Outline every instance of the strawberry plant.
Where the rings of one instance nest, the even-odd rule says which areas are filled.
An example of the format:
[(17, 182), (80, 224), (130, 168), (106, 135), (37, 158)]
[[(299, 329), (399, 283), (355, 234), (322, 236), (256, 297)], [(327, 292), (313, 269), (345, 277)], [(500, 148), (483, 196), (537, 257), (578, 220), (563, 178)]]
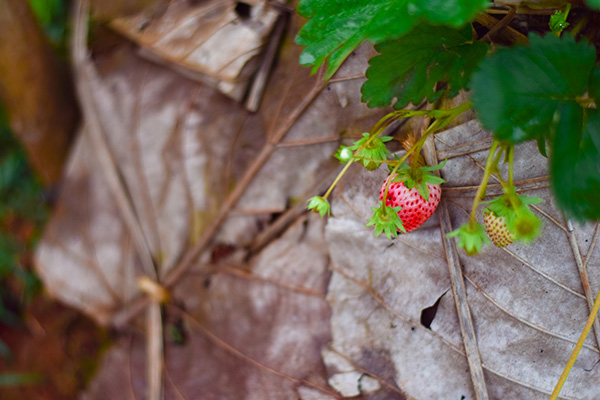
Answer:
[(409, 232), (417, 228), (431, 216), (437, 207), (441, 198), (441, 189), (440, 184), (443, 183), (443, 179), (435, 175), (429, 173), (429, 171), (441, 168), (443, 165), (431, 167), (422, 167), (413, 169), (406, 164), (402, 164), (397, 173), (388, 177), (385, 181), (380, 191), (380, 201), (385, 203), (386, 207), (399, 208), (398, 215), (405, 224), (405, 232)]
[[(515, 146), (526, 141), (535, 141), (541, 154), (548, 158), (550, 182), (556, 202), (567, 219), (584, 222), (600, 220), (600, 113), (597, 108), (600, 97), (600, 74), (597, 51), (585, 33), (596, 31), (585, 27), (590, 22), (589, 9), (579, 5), (576, 17), (569, 1), (552, 2), (554, 9), (545, 21), (545, 33), (530, 33), (522, 45), (493, 39), (509, 23), (515, 10), (509, 10), (506, 18), (486, 33), (476, 15), (499, 5), (477, 0), (427, 1), (377, 1), (355, 0), (351, 2), (300, 0), (297, 12), (308, 20), (297, 35), (296, 42), (304, 47), (299, 63), (311, 67), (313, 73), (323, 65), (326, 79), (331, 78), (347, 56), (364, 41), (372, 43), (379, 54), (371, 58), (362, 89), (362, 100), (370, 107), (391, 107), (395, 108), (351, 146), (342, 146), (336, 156), (345, 166), (325, 194), (310, 200), (308, 208), (323, 215), (331, 213), (328, 197), (351, 164), (357, 161), (370, 171), (386, 164), (391, 171), (379, 192), (379, 201), (366, 225), (374, 227), (376, 236), (383, 232), (388, 238), (414, 230), (432, 214), (440, 200), (442, 178), (434, 173), (444, 165), (424, 166), (420, 153), (427, 138), (444, 128), (463, 112), (473, 109), (484, 129), (492, 132), (494, 140), (486, 161), (482, 180), (477, 190), (468, 222), (449, 234), (468, 255), (476, 255), (488, 243), (503, 247), (518, 240), (528, 244), (540, 235), (541, 222), (529, 207), (543, 200), (521, 194), (513, 179)], [(406, 153), (400, 157), (389, 153), (385, 145), (394, 139), (383, 134), (393, 121), (415, 117), (428, 118), (429, 127), (405, 143)], [(452, 109), (443, 109), (441, 100), (455, 97), (462, 91), (468, 91), (470, 100)], [(492, 177), (500, 183), (503, 195), (486, 200), (488, 180)], [(587, 0), (587, 8), (600, 8), (600, 2)]]

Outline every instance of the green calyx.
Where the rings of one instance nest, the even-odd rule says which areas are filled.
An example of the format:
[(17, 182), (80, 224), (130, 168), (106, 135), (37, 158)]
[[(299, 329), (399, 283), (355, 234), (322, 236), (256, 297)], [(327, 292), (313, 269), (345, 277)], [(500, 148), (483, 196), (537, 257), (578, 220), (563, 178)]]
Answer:
[(507, 228), (516, 240), (522, 241), (527, 243), (532, 241), (538, 236), (541, 226), (541, 222), (537, 216), (530, 210), (529, 205), (542, 202), (543, 200), (537, 197), (516, 194), (513, 190), (501, 195), (488, 202), (488, 206), (485, 211), (489, 211), (494, 213), (499, 217), (505, 218)]
[(406, 231), (400, 218), (398, 215), (398, 211), (400, 211), (401, 207), (389, 207), (384, 204), (381, 200), (379, 206), (371, 208), (374, 212), (366, 225), (367, 226), (375, 225), (375, 235), (376, 237), (383, 232), (389, 240), (390, 239), (396, 236), (398, 231), (399, 230), (406, 233)]
[(392, 137), (387, 136), (381, 137), (373, 137), (368, 133), (363, 133), (363, 138), (353, 144), (354, 145), (347, 148), (355, 152), (355, 158), (368, 170), (372, 171), (378, 168), (381, 163), (385, 162), (390, 153), (385, 146), (385, 142), (392, 140)]
[(434, 185), (438, 185), (446, 181), (438, 176), (431, 173), (444, 167), (446, 163), (446, 159), (443, 162), (437, 165), (420, 167), (412, 167), (405, 163), (401, 164), (396, 171), (396, 175), (392, 180), (392, 182), (402, 182), (409, 189), (416, 188), (418, 192), (425, 201), (429, 201), (429, 188), (427, 187), (427, 183)]
[(320, 214), (321, 217), (325, 216), (325, 214), (330, 215), (330, 204), (327, 199), (321, 196), (314, 196), (308, 201), (307, 209)]
[(566, 21), (571, 8), (571, 4), (567, 2), (566, 9), (564, 12), (560, 10), (556, 11), (555, 13), (551, 15), (549, 23), (549, 27), (551, 31), (557, 35), (560, 35), (564, 29), (566, 29), (570, 24)]
[(559, 34), (570, 25), (566, 20), (567, 15), (562, 11), (557, 11), (550, 16), (549, 26), (552, 32), (556, 34)]
[(462, 224), (462, 226), (446, 235), (448, 237), (458, 237), (458, 247), (463, 248), (467, 254), (471, 256), (479, 253), (485, 244), (489, 244), (489, 240), (486, 234), (484, 226), (482, 224), (475, 222)]

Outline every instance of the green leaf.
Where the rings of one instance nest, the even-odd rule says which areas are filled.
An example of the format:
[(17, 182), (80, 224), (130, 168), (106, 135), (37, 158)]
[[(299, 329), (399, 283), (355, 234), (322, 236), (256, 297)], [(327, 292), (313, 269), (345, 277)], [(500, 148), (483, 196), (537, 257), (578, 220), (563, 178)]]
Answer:
[(428, 172), (442, 169), (446, 164), (447, 163), (447, 159), (446, 159), (441, 163), (436, 165), (430, 166), (425, 166), (420, 168), (424, 171), (428, 171)]
[(440, 164), (432, 166), (426, 166), (413, 168), (409, 164), (404, 163), (399, 166), (391, 181), (396, 183), (401, 182), (409, 189), (416, 187), (418, 191), (425, 201), (428, 201), (429, 197), (429, 190), (426, 184), (427, 183), (434, 185), (440, 185), (446, 181), (442, 178), (428, 172), (438, 170), (444, 167), (446, 160)]
[[(390, 105), (396, 99), (394, 106), (397, 109), (403, 108), (409, 103), (418, 105), (425, 99), (432, 104), (444, 93), (450, 98), (455, 97), (467, 84), (471, 75), (479, 63), (484, 58), (488, 48), (488, 44), (481, 42), (473, 42), (473, 32), (470, 24), (460, 30), (439, 26), (420, 24), (409, 33), (401, 38), (383, 42), (375, 47), (381, 54), (372, 58), (369, 62), (370, 66), (366, 74), (368, 80), (362, 86), (362, 100), (370, 107), (382, 107)], [(435, 90), (437, 82), (447, 82), (443, 89)]]
[(486, 204), (489, 206), (485, 209), (493, 212), (500, 217), (505, 216), (517, 208), (543, 202), (544, 200), (535, 196), (529, 196), (515, 193), (513, 187), (513, 191), (497, 197), (490, 200), (481, 202), (481, 204)]
[(427, 202), (429, 201), (429, 189), (426, 183), (422, 181), (422, 182), (416, 184), (416, 188), (421, 197)]
[(295, 40), (297, 44), (306, 47), (300, 56), (300, 65), (311, 66), (313, 74), (327, 60), (326, 80), (330, 78), (349, 54), (366, 39), (375, 44), (385, 40), (397, 38), (405, 34), (423, 17), (433, 23), (458, 27), (469, 21), (478, 13), (484, 10), (489, 3), (489, 0), (300, 0), (297, 10), (300, 15), (308, 19), (307, 23), (300, 30)]
[(437, 170), (441, 168), (445, 165), (445, 161), (442, 163), (434, 166), (416, 167), (414, 168), (405, 163), (401, 164), (391, 178), (391, 182), (397, 183), (402, 182), (406, 188), (410, 189), (415, 188), (420, 195), (425, 201), (429, 201), (429, 188), (426, 184), (439, 185), (446, 181), (442, 178), (432, 174), (429, 171)]
[(572, 36), (565, 34), (560, 38), (550, 33), (543, 37), (530, 34), (530, 46), (520, 46), (510, 49), (503, 49), (485, 59), (481, 63), (478, 71), (473, 74), (470, 85), (472, 91), (471, 100), (480, 120), (485, 128), (492, 131), (497, 139), (516, 143), (524, 140), (550, 136), (552, 129), (564, 104), (578, 104), (583, 101), (595, 68), (596, 51), (594, 47), (586, 42), (576, 43)]
[(531, 46), (500, 51), (482, 62), (480, 70), (472, 76), (472, 101), (485, 128), (493, 130), (496, 138), (515, 143), (526, 139), (547, 140), (550, 151), (550, 168), (552, 185), (558, 204), (569, 218), (595, 220), (600, 219), (600, 118), (596, 106), (600, 104), (600, 72), (596, 65), (596, 52), (593, 46), (585, 42), (578, 43), (569, 35), (564, 35), (560, 38), (550, 34), (542, 38), (535, 35), (530, 36)]
[(67, 2), (60, 0), (28, 0), (29, 4), (33, 12), (49, 38), (53, 43), (58, 44), (63, 40), (67, 27), (67, 17), (68, 13), (65, 11), (68, 9)]
[(329, 215), (330, 211), (330, 205), (328, 201), (324, 197), (318, 196), (314, 196), (308, 201), (307, 209), (319, 213), (322, 218), (325, 214)]
[(585, 1), (588, 6), (593, 9), (600, 10), (600, 0), (587, 0)]
[(2, 373), (0, 376), (0, 387), (10, 387), (39, 384), (43, 381), (43, 377), (41, 375), (33, 374), (7, 373)]
[(533, 204), (538, 204), (544, 201), (544, 200), (538, 197), (534, 196), (530, 196), (518, 194), (517, 197), (521, 200), (522, 204), (528, 205)]
[(446, 181), (442, 178), (435, 175), (429, 174), (424, 174), (423, 177), (423, 182), (428, 183), (435, 185), (441, 184), (445, 182)]
[(546, 147), (546, 138), (544, 137), (537, 137), (536, 139), (538, 150), (542, 156), (546, 157), (547, 158), (548, 157)]
[(560, 110), (560, 119), (557, 126), (551, 153), (550, 167), (552, 187), (558, 204), (569, 218), (596, 220), (600, 219), (600, 111), (595, 109), (583, 109), (575, 104), (569, 103), (563, 105)]

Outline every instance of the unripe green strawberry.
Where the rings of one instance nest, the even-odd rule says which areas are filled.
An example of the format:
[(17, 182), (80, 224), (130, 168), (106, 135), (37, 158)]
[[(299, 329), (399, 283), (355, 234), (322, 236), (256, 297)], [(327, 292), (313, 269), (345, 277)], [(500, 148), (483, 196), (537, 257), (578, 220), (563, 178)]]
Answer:
[(487, 210), (484, 214), (485, 229), (488, 236), (494, 245), (498, 247), (504, 247), (513, 242), (515, 238), (513, 234), (509, 231), (507, 226), (505, 216), (499, 217), (492, 211)]

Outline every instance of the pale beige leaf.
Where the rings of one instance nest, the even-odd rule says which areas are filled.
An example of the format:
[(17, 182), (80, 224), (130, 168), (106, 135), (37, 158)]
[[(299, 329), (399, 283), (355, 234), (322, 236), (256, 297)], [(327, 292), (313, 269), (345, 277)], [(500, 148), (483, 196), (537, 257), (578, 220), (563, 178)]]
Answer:
[[(231, 142), (244, 122), (246, 112), (214, 90), (188, 81), (165, 69), (140, 60), (123, 50), (104, 64), (102, 86), (97, 89), (98, 110), (111, 152), (119, 170), (160, 274), (164, 275), (174, 266), (183, 251), (188, 248), (192, 237), (210, 222), (227, 190), (226, 164)], [(136, 292), (135, 277), (141, 272), (129, 236), (104, 180), (102, 169), (87, 138), (83, 134), (76, 146), (65, 176), (59, 207), (63, 212), (55, 213), (47, 228), (37, 253), (38, 269), (49, 290), (59, 298), (88, 312), (103, 323), (107, 322), (108, 316), (129, 301)]]
[[(371, 229), (364, 227), (371, 206), (376, 205), (378, 188), (385, 176), (384, 171), (369, 175), (357, 168), (352, 171), (331, 209), (335, 217), (329, 220), (327, 232), (334, 271), (327, 296), (332, 308), (333, 351), (342, 354), (371, 376), (383, 378), (382, 372), (368, 371), (366, 353), (377, 352), (392, 360), (386, 379), (416, 399), (474, 398), (455, 306), (452, 297), (438, 219), (436, 214), (418, 230), (390, 241), (382, 237), (375, 239)], [(468, 257), (461, 252), (461, 260), (490, 399), (545, 399), (552, 390), (585, 322), (589, 311), (563, 218), (555, 207), (548, 188), (546, 160), (538, 154), (535, 144), (526, 144), (517, 147), (515, 181), (527, 189), (526, 193), (545, 199), (536, 212), (544, 221), (543, 235), (531, 246), (513, 244), (504, 249), (489, 247), (478, 256)], [(479, 184), (487, 152), (475, 150), (474, 152), (450, 159), (442, 172), (446, 180), (444, 197), (448, 203), (454, 228), (467, 221), (474, 191), (470, 188)], [(597, 399), (599, 394), (600, 371), (594, 366), (599, 357), (598, 345), (591, 334), (561, 394), (564, 399)], [(440, 154), (463, 153), (469, 142), (485, 142), (488, 134), (474, 121), (437, 135), (436, 144)], [(598, 259), (588, 252), (594, 236), (595, 225), (575, 226), (576, 237), (588, 266), (593, 291), (598, 289)], [(420, 323), (422, 310), (431, 306), (441, 297), (440, 304), (430, 330)], [(490, 192), (500, 193), (498, 186), (492, 185)]]
[[(242, 269), (226, 265), (200, 266), (173, 292), (173, 305), (167, 308), (167, 319), (172, 322), (181, 319), (186, 341), (181, 345), (175, 345), (168, 333), (172, 324), (167, 323), (165, 397), (171, 399), (256, 399), (323, 400), (340, 398), (333, 389), (328, 387), (320, 357), (321, 348), (330, 340), (328, 321), (329, 309), (324, 296), (329, 276), (327, 250), (323, 237), (323, 221), (314, 215), (296, 222), (279, 240), (274, 242)], [(100, 373), (83, 399), (144, 398), (144, 346), (140, 337), (134, 336), (129, 340), (124, 340), (106, 355)]]
[(111, 23), (111, 27), (133, 40), (142, 47), (148, 57), (164, 62), (190, 77), (216, 86), (224, 93), (237, 100), (241, 100), (251, 77), (258, 67), (258, 57), (280, 13), (266, 1), (244, 3), (228, 0), (197, 1), (187, 0), (185, 1), (171, 1), (161, 15), (150, 17), (143, 12), (133, 16), (115, 19)]

